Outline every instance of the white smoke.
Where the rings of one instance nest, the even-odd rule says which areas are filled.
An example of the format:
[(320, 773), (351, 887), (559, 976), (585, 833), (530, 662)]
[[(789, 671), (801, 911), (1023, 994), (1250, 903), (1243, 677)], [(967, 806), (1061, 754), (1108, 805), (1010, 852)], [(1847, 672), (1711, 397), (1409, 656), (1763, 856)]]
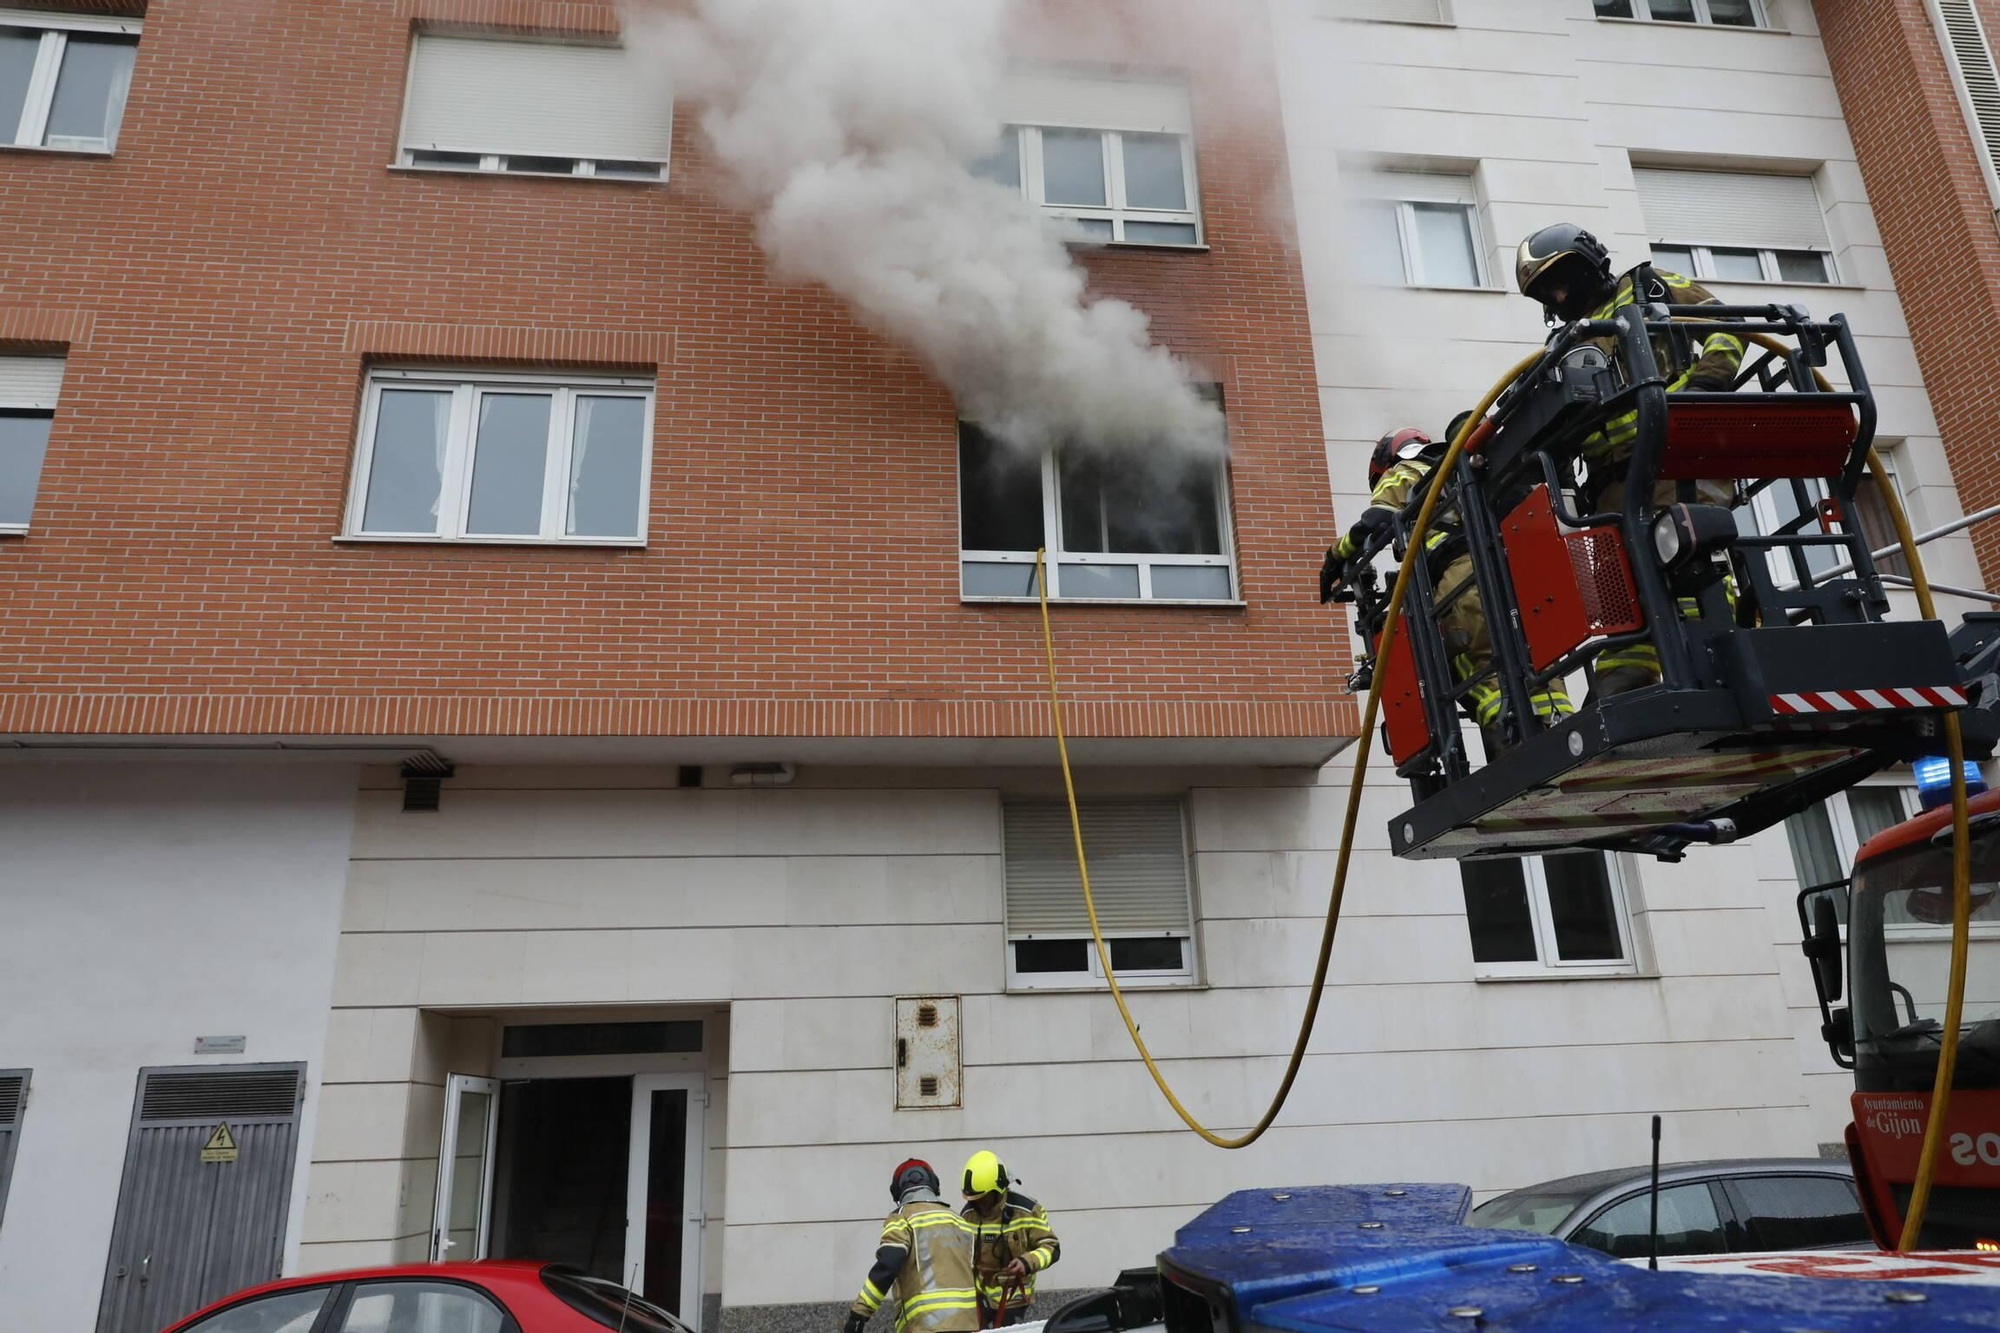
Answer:
[(1013, 191), (972, 175), (969, 167), (1000, 146), (997, 95), (1005, 68), (1009, 0), (690, 0), (672, 12), (627, 0), (627, 44), (668, 72), (676, 97), (699, 104), (707, 143), (741, 205), (757, 218), (759, 241), (780, 281), (821, 283), (846, 302), (864, 324), (914, 351), (955, 395), (960, 415), (1025, 448), (1062, 442), (1108, 449), (1156, 447), (1213, 452), (1223, 441), (1220, 411), (1194, 394), (1184, 365), (1150, 340), (1147, 316), (1123, 300), (1089, 298), (1084, 274), (1041, 212)]

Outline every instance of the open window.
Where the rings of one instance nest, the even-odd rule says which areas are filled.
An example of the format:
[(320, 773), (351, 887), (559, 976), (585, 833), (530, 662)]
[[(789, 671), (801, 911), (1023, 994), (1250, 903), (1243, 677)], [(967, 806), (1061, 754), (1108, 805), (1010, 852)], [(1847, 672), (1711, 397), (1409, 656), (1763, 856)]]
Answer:
[(1051, 598), (1125, 601), (1228, 602), (1237, 598), (1228, 509), (1226, 468), (1221, 458), (1133, 452), (1107, 455), (1069, 449), (1032, 451), (1009, 444), (968, 423), (960, 423), (959, 440), (962, 595), (966, 598), (1036, 598), (1035, 551), (1046, 547)]

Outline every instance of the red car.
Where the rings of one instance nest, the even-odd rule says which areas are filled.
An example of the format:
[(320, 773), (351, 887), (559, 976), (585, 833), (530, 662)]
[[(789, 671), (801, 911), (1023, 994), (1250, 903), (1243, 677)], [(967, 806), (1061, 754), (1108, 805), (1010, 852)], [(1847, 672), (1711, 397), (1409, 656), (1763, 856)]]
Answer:
[(636, 1333), (693, 1333), (684, 1322), (614, 1283), (568, 1267), (518, 1259), (475, 1262), (403, 1265), (287, 1278), (234, 1294), (170, 1326), (164, 1333), (602, 1333), (607, 1329)]

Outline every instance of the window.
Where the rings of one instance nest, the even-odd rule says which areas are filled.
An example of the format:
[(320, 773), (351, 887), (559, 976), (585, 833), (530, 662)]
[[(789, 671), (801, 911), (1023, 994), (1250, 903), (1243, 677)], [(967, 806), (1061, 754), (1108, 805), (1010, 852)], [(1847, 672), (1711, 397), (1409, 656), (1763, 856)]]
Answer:
[[(1754, 494), (1750, 504), (1735, 510), (1739, 532), (1773, 535), (1802, 516), (1799, 494), (1789, 481), (1781, 480)], [(1871, 552), (1896, 544), (1895, 528), (1870, 472), (1864, 472), (1856, 493), (1853, 516)], [(1771, 577), (1780, 588), (1796, 587), (1799, 580), (1793, 550), (1775, 549), (1764, 553)], [(1822, 575), (1846, 560), (1835, 547), (1810, 547), (1798, 552), (1814, 576)], [(1797, 531), (1810, 532), (1821, 530), (1816, 514), (1829, 493), (1824, 482), (1816, 477), (1800, 480), (1809, 511), (1816, 515)], [(1876, 448), (1886, 476), (1900, 498), (1905, 495), (1898, 471), (1898, 453), (1894, 442), (1878, 441)], [(1878, 572), (1907, 575), (1907, 561), (1899, 552), (1876, 559)]]
[(967, 423), (961, 423), (959, 452), (963, 597), (1034, 598), (1037, 594), (1033, 553), (1046, 547), (1051, 598), (1112, 600), (1229, 601), (1235, 594), (1228, 530), (1225, 469), (1220, 460), (1155, 456), (1100, 457), (1068, 450), (1035, 453), (1008, 444)]
[(1459, 865), (1477, 974), (1486, 977), (1627, 973), (1633, 970), (1630, 929), (1622, 875), (1617, 860), (1597, 851), (1515, 859), (1473, 860)]
[(1597, 17), (1649, 19), (1657, 21), (1709, 24), (1736, 27), (1767, 27), (1768, 23), (1763, 0), (1594, 0)]
[[(1181, 802), (1172, 798), (1080, 800), (1079, 813), (1099, 922), (1122, 986), (1186, 984), (1194, 980), (1191, 896)], [(1064, 801), (1007, 801), (1003, 809), (1008, 985), (1012, 988), (1105, 986), (1083, 901), (1068, 807)]]
[(1367, 277), (1421, 287), (1481, 288), (1488, 286), (1475, 185), (1470, 175), (1392, 171), (1351, 173), (1346, 186), (1353, 203), (1357, 256)]
[(2000, 75), (1974, 0), (1934, 0), (1934, 18), (1943, 25), (1941, 35), (1948, 55), (1954, 83), (1968, 127), (1981, 148), (1981, 164), (1990, 194), (2000, 200), (2000, 126)]
[(1196, 182), (1191, 103), (1185, 85), (1088, 76), (1074, 71), (1014, 70), (1003, 91), (1003, 118), (1007, 126), (997, 152), (973, 166), (974, 174), (1016, 191), (1051, 215), (1068, 221), (1087, 238), (1117, 244), (1193, 247), (1204, 243)]
[(27, 1099), (30, 1071), (25, 1069), (0, 1070), (0, 1219), (4, 1219), (5, 1206)]
[(140, 28), (139, 20), (53, 13), (0, 10), (0, 144), (103, 153), (113, 151), (129, 89)]
[(544, 1286), (567, 1305), (597, 1324), (629, 1333), (683, 1333), (684, 1327), (671, 1314), (611, 1281), (562, 1267), (552, 1266), (542, 1270), (541, 1277)]
[(1918, 813), (1914, 786), (1866, 785), (1854, 787), (1786, 819), (1785, 829), (1799, 885), (1807, 888), (1846, 879), (1859, 849), (1870, 837)]
[(65, 367), (64, 359), (40, 357), (0, 357), (0, 534), (27, 532), (36, 497)]
[[(1718, 1254), (1727, 1251), (1721, 1215), (1708, 1183), (1664, 1187), (1658, 1193), (1658, 1253), (1662, 1256)], [(1644, 1191), (1616, 1202), (1600, 1212), (1567, 1238), (1573, 1243), (1585, 1245), (1618, 1258), (1642, 1258), (1651, 1253), (1653, 1203), (1651, 1191)]]
[(1816, 188), (1811, 177), (1641, 166), (1633, 169), (1655, 265), (1703, 281), (1823, 284), (1838, 281)]
[(353, 1290), (339, 1333), (501, 1333), (506, 1318), (492, 1301), (474, 1288), (454, 1283), (415, 1281), (382, 1281), (358, 1284)]
[(605, 45), (419, 34), (413, 43), (399, 164), (417, 168), (658, 181), (667, 175), (672, 127), (671, 97), (645, 78), (623, 48)]
[(1744, 1249), (1755, 1252), (1810, 1249), (1868, 1244), (1870, 1235), (1854, 1186), (1850, 1180), (1827, 1176), (1738, 1176), (1722, 1182), (1746, 1231)]
[(369, 377), (349, 511), (350, 537), (642, 545), (652, 425), (652, 385), (640, 379), (483, 375), (381, 370)]
[(333, 1288), (320, 1287), (305, 1290), (285, 1291), (235, 1304), (191, 1326), (187, 1333), (309, 1333), (315, 1326)]

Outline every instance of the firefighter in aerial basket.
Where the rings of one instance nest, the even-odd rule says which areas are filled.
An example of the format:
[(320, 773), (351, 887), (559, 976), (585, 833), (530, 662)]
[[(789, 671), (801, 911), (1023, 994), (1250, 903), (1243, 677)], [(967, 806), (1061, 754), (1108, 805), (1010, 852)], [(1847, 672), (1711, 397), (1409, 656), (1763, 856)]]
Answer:
[[(1542, 305), (1549, 323), (1562, 324), (1577, 320), (1610, 320), (1619, 308), (1637, 302), (1683, 306), (1723, 304), (1709, 290), (1681, 275), (1654, 268), (1647, 291), (1635, 296), (1639, 267), (1614, 278), (1608, 249), (1589, 231), (1567, 223), (1545, 227), (1523, 240), (1517, 253), (1517, 284), (1522, 294)], [(1638, 430), (1637, 410), (1613, 418), (1583, 443), (1581, 457), (1586, 469), (1578, 498), (1583, 512), (1621, 511), (1625, 501), (1626, 479)], [(1745, 349), (1743, 339), (1728, 331), (1714, 331), (1695, 341), (1697, 353), (1692, 365), (1677, 369), (1669, 340), (1658, 333), (1652, 338), (1654, 358), (1668, 379), (1666, 391), (1725, 392), (1732, 391)], [(1607, 697), (1660, 682), (1659, 654), (1653, 644), (1642, 642), (1608, 650), (1596, 659), (1594, 696)], [(1700, 503), (1729, 506), (1735, 497), (1733, 480), (1705, 479), (1695, 483)], [(1657, 509), (1677, 502), (1675, 482), (1657, 481), (1651, 502)], [(1617, 338), (1591, 340), (1616, 364)]]
[[(1370, 502), (1357, 521), (1328, 552), (1320, 574), (1320, 601), (1327, 603), (1341, 585), (1352, 582), (1352, 562), (1405, 509), (1442, 457), (1445, 450), (1420, 429), (1409, 427), (1385, 434), (1377, 443), (1369, 463)], [(1458, 681), (1464, 682), (1487, 672), (1493, 661), (1493, 647), (1464, 534), (1454, 514), (1438, 509), (1425, 539), (1425, 552), (1439, 603), (1463, 584), (1465, 589), (1442, 608), (1438, 623)], [(1504, 700), (1496, 680), (1488, 674), (1474, 684), (1465, 701), (1492, 754), (1505, 747), (1497, 726)], [(1575, 712), (1560, 680), (1544, 687), (1531, 698), (1537, 714), (1548, 725)], [(1448, 442), (1469, 418), (1469, 412), (1454, 419), (1445, 437)]]

